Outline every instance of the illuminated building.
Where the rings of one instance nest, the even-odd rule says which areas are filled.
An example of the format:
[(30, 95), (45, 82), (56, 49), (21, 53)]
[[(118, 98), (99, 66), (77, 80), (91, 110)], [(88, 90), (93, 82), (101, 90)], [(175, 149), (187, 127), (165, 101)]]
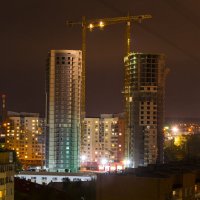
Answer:
[(140, 166), (144, 166), (150, 164), (163, 162), (163, 131), (164, 109), (165, 80), (166, 72), (165, 63), (165, 59), (164, 55), (154, 54), (131, 53), (124, 59), (125, 63), (126, 74), (125, 77), (125, 95), (127, 119), (127, 144), (128, 148), (127, 157), (131, 160), (134, 167)]
[(45, 152), (44, 151), (44, 132), (43, 128), (44, 120), (40, 118), (39, 119), (39, 114), (35, 113), (22, 113), (8, 112), (8, 119), (6, 127), (6, 145), (5, 143), (6, 148), (11, 150), (15, 150), (18, 158), (24, 166), (43, 166)]
[(81, 122), (81, 89), (82, 57), (82, 52), (78, 50), (52, 50), (49, 52), (48, 63), (46, 78), (46, 88), (47, 100), (46, 111), (47, 125), (46, 162), (46, 166), (49, 171), (54, 171), (63, 172), (68, 171), (75, 172), (78, 170), (80, 157), (79, 150), (80, 152)]
[(3, 200), (14, 200), (14, 179), (15, 167), (14, 163), (13, 152), (9, 151), (2, 151), (1, 149), (0, 154), (0, 199)]
[(125, 124), (124, 119), (122, 116), (118, 115), (107, 114), (103, 114), (98, 118), (85, 118), (84, 123), (84, 134), (82, 138), (81, 149), (81, 160), (83, 165), (88, 163), (107, 164), (111, 162), (118, 162), (123, 161), (124, 157), (124, 149), (125, 143), (124, 139), (125, 135)]
[(33, 182), (39, 184), (44, 185), (48, 185), (49, 183), (56, 182), (58, 183), (65, 182), (65, 180), (70, 180), (70, 182), (83, 181), (90, 181), (95, 179), (93, 178), (97, 177), (93, 174), (79, 173), (68, 173), (62, 172), (64, 173), (51, 172), (41, 171), (43, 172), (33, 171), (21, 171), (21, 172), (15, 175), (15, 177), (25, 180)]

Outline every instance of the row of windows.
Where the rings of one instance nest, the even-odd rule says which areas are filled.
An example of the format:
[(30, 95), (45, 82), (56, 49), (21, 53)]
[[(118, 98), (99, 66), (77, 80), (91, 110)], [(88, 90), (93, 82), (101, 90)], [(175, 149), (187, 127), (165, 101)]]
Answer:
[(157, 105), (157, 103), (156, 102), (152, 102), (148, 101), (147, 102), (141, 101), (141, 103), (140, 101), (141, 105), (145, 105), (145, 104), (149, 105), (154, 104), (152, 105)]
[[(57, 61), (56, 64), (66, 64), (66, 62), (64, 61), (61, 62)], [(73, 64), (73, 62), (67, 62), (67, 64)]]
[(5, 178), (0, 178), (0, 185), (4, 185), (4, 184), (13, 182), (13, 177), (7, 177)]
[[(146, 116), (146, 119), (150, 119), (151, 117), (150, 116)], [(140, 119), (145, 119), (145, 117), (143, 116), (141, 116)], [(153, 116), (153, 119), (157, 119), (157, 117), (155, 116)]]
[(144, 121), (139, 122), (142, 124), (156, 124), (158, 122), (154, 121), (145, 121), (147, 122)]
[(148, 106), (147, 107), (141, 106), (141, 109), (145, 109), (149, 110), (153, 108), (155, 110), (158, 108), (156, 106), (152, 107)]
[(140, 90), (148, 90), (148, 91), (152, 90), (156, 91), (157, 89), (157, 87), (140, 87)]
[(66, 57), (62, 56), (64, 57), (56, 57), (56, 61), (57, 60), (63, 59), (62, 60), (68, 59), (69, 60), (74, 58), (72, 57)]
[(141, 111), (141, 115), (145, 114), (150, 115), (151, 114), (156, 115), (158, 113), (156, 111), (152, 112), (148, 111), (144, 112), (145, 111)]
[(0, 172), (3, 172), (10, 171), (14, 170), (14, 166), (12, 165), (1, 165), (0, 168)]

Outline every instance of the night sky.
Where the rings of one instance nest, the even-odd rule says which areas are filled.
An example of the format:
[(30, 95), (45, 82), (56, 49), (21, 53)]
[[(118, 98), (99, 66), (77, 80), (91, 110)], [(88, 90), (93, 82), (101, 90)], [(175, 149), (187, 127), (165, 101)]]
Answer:
[[(162, 53), (166, 54), (166, 66), (170, 68), (170, 72), (167, 79), (166, 88), (166, 117), (193, 118), (200, 118), (200, 67), (200, 46), (200, 1), (196, 0), (127, 0), (120, 1), (108, 0), (85, 0), (79, 1), (59, 0), (55, 1), (47, 0), (20, 0), (16, 1), (2, 1), (0, 12), (0, 36), (1, 40), (0, 57), (1, 62), (0, 93), (6, 93), (8, 98), (8, 109), (14, 111), (38, 112), (44, 115), (45, 101), (44, 95), (45, 79), (45, 72), (47, 53), (49, 49), (81, 49), (81, 30), (80, 26), (70, 28), (65, 25), (66, 20), (80, 21), (84, 14), (88, 19), (97, 18), (125, 16), (128, 12), (132, 15), (151, 14), (153, 19), (144, 21), (142, 24), (133, 24), (132, 31), (132, 50), (139, 52), (150, 53)], [(104, 31), (96, 30), (88, 34), (87, 40), (86, 87), (86, 99), (87, 103), (86, 108), (88, 116), (96, 116), (102, 113), (117, 113), (123, 111), (123, 98), (121, 92), (123, 88), (123, 59), (125, 48), (124, 44), (125, 24), (107, 26)]]

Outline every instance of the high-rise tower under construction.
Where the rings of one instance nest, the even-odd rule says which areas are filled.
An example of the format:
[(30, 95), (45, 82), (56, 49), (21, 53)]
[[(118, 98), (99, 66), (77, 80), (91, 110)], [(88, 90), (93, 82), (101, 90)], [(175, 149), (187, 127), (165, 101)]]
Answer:
[(125, 59), (125, 101), (127, 124), (127, 135), (126, 139), (127, 145), (127, 156), (132, 162), (134, 167), (141, 166), (145, 166), (149, 164), (158, 163), (163, 163), (163, 131), (164, 109), (165, 81), (166, 72), (165, 63), (165, 59), (164, 55), (154, 54), (134, 53), (130, 53)]

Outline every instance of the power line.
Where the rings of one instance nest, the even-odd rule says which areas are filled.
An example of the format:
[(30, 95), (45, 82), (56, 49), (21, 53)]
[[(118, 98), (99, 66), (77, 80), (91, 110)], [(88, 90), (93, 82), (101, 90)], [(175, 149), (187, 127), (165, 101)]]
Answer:
[(200, 60), (192, 54), (187, 51), (186, 51), (182, 48), (178, 46), (173, 42), (168, 39), (154, 30), (148, 26), (143, 24), (141, 24), (140, 27), (144, 29), (146, 31), (155, 36), (159, 39), (163, 41), (177, 50), (191, 59), (197, 64), (200, 62)]
[[(144, 30), (150, 33), (161, 40), (162, 40), (169, 45), (191, 59), (195, 64), (196, 62), (196, 64), (200, 62), (200, 60), (192, 54), (180, 47), (176, 45), (176, 44), (165, 37), (163, 36), (162, 35), (146, 25), (142, 24), (143, 25), (140, 25)], [(115, 6), (107, 1), (103, 0), (95, 0), (102, 4), (107, 8), (118, 14), (123, 14), (126, 12), (123, 12), (123, 11), (119, 9)], [(172, 1), (175, 1), (173, 0), (167, 0), (170, 1), (172, 4)], [(185, 15), (186, 17), (189, 15)], [(190, 19), (189, 17), (188, 19)]]
[(164, 0), (165, 3), (173, 9), (177, 11), (181, 16), (188, 20), (188, 21), (199, 29), (200, 29), (200, 23), (198, 23), (198, 17), (192, 12), (182, 4), (179, 3), (175, 0)]

